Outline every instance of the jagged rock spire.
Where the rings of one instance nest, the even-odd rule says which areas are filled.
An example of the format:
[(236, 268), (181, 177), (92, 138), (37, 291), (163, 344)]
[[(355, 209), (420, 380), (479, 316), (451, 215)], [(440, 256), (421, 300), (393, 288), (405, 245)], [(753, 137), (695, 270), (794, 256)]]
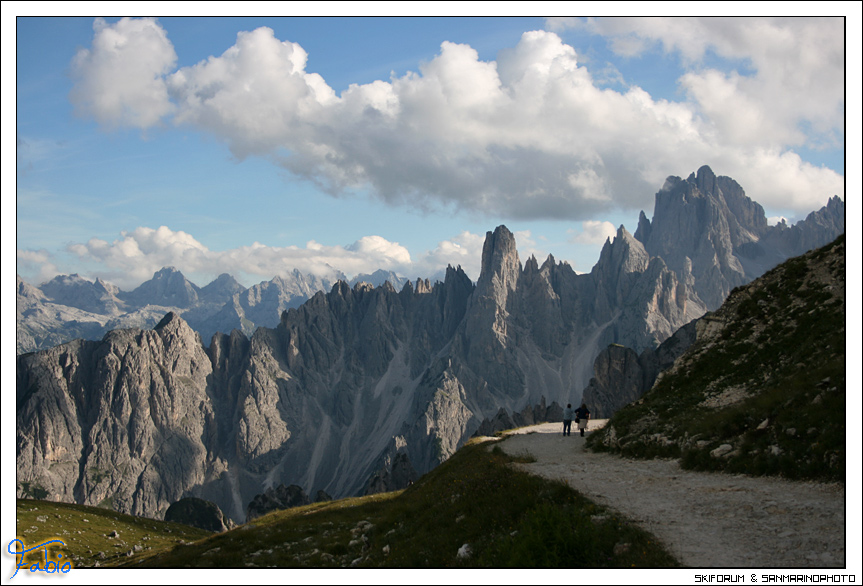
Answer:
[(487, 232), (483, 248), (481, 273), (477, 283), (477, 293), (481, 296), (487, 296), (495, 298), (499, 305), (505, 306), (508, 294), (516, 289), (521, 271), (521, 265), (516, 248), (515, 236), (504, 225), (500, 225), (492, 232)]

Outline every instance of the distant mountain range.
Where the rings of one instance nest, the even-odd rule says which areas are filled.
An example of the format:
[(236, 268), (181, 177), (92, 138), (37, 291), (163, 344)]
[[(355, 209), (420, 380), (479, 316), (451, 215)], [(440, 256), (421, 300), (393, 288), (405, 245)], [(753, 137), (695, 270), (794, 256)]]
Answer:
[[(237, 328), (249, 337), (258, 326), (276, 327), (283, 311), (300, 305), (318, 291), (329, 290), (336, 281), (294, 271), (246, 289), (229, 274), (223, 274), (205, 287), (198, 287), (174, 267), (165, 267), (155, 273), (153, 277), (130, 292), (123, 292), (115, 286), (100, 279), (92, 282), (77, 275), (61, 275), (37, 287), (17, 277), (17, 354), (49, 348), (78, 338), (98, 340), (111, 330), (133, 327), (152, 328), (170, 311), (180, 315), (208, 342), (216, 332), (228, 333)], [(377, 286), (387, 280), (400, 289), (408, 280), (390, 271), (379, 270), (371, 274), (361, 274), (349, 281), (353, 285), (362, 281)], [(335, 279), (348, 280), (343, 274), (337, 273)]]
[[(568, 264), (531, 257), (521, 264), (512, 233), (503, 225), (485, 236), (480, 277), (474, 284), (460, 268), (449, 267), (443, 281), (407, 283), (398, 290), (388, 280), (381, 285), (337, 283), (284, 312), (275, 327), (240, 328), (211, 336), (208, 346), (191, 326), (206, 294), (169, 269), (131, 294), (132, 301), (102, 283), (105, 293), (83, 296), (98, 307), (112, 307), (113, 299), (139, 307), (148, 298), (190, 309), (165, 314), (154, 329), (135, 328), (110, 331), (101, 341), (79, 340), (17, 358), (18, 480), (46, 491), (53, 499), (108, 506), (126, 512), (159, 518), (170, 504), (187, 495), (214, 501), (233, 521), (242, 522), (253, 497), (279, 485), (298, 485), (307, 495), (322, 490), (337, 498), (383, 487), (381, 479), (404, 477), (390, 470), (394, 463), (422, 474), (446, 459), (487, 420), (501, 411), (522, 412), (535, 406), (577, 403), (594, 372), (595, 358), (612, 343), (627, 347), (637, 354), (656, 348), (686, 324), (719, 306), (731, 290), (811, 244), (826, 244), (844, 232), (844, 203), (837, 197), (796, 226), (768, 226), (761, 206), (747, 198), (737, 183), (704, 167), (685, 180), (671, 176), (657, 194), (652, 222), (642, 214), (635, 236), (620, 227), (589, 274), (577, 275)], [(253, 320), (257, 306), (288, 304), (279, 284), (238, 291), (212, 315)], [(47, 300), (47, 294), (19, 282), (19, 316), (22, 291)], [(211, 290), (232, 290), (230, 278)], [(35, 314), (49, 302), (34, 299)]]

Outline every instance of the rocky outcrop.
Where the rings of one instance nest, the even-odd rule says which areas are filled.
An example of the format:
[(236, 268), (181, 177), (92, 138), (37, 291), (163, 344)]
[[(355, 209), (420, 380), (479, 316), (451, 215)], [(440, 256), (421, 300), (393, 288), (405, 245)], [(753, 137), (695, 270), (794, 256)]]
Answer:
[(630, 347), (641, 353), (643, 349), (655, 347), (684, 324), (702, 315), (707, 308), (695, 290), (690, 264), (686, 264), (680, 273), (670, 270), (663, 259), (650, 256), (642, 244), (621, 226), (614, 241), (607, 241), (591, 274), (595, 289), (592, 313), (596, 322), (609, 324), (602, 341), (604, 345), (615, 343)]
[(19, 357), (17, 385), (17, 461), (21, 478), (35, 478), (53, 498), (92, 505), (108, 505), (119, 511), (161, 518), (167, 506), (200, 486), (216, 462), (202, 438), (215, 445), (220, 438), (213, 437), (215, 414), (207, 383), (213, 368), (197, 334), (175, 314), (168, 314), (154, 330), (120, 330), (109, 333), (101, 343), (80, 340), (38, 353)]
[(591, 410), (594, 418), (609, 418), (620, 408), (639, 399), (653, 384), (662, 371), (672, 366), (675, 360), (696, 340), (696, 319), (680, 329), (656, 349), (648, 348), (639, 355), (631, 349), (617, 344), (610, 345), (598, 355), (594, 364), (594, 375), (583, 393), (583, 400)]
[(281, 484), (275, 489), (270, 488), (262, 494), (256, 495), (247, 508), (246, 520), (249, 521), (273, 511), (297, 507), (307, 505), (311, 503), (309, 498), (302, 488), (296, 485), (286, 486)]
[(631, 349), (618, 345), (611, 345), (601, 352), (594, 363), (594, 375), (583, 394), (583, 402), (587, 404), (594, 418), (603, 419), (610, 417), (616, 410), (625, 405), (638, 399), (645, 391), (645, 375), (644, 370), (639, 362), (639, 355)]
[[(661, 190), (657, 193), (653, 221), (646, 233), (636, 235), (642, 241), (650, 255), (662, 258), (666, 264), (679, 275), (683, 274), (686, 266), (690, 266), (693, 274), (696, 292), (709, 308), (717, 307), (732, 288), (746, 282), (745, 272), (734, 252), (736, 247), (759, 240), (767, 227), (763, 209), (750, 206), (739, 185), (729, 178), (717, 178), (706, 165), (685, 180), (670, 176)], [(735, 211), (742, 213), (739, 219)]]
[(406, 488), (419, 478), (419, 476), (411, 464), (408, 455), (403, 452), (398, 452), (392, 458), (388, 457), (381, 469), (376, 472), (369, 480), (363, 492), (366, 495), (392, 491)]
[[(844, 202), (837, 196), (833, 196), (824, 207), (809, 214), (805, 220), (789, 227), (784, 220), (775, 226), (767, 234), (764, 239), (763, 246), (750, 251), (747, 258), (753, 257), (757, 260), (771, 252), (777, 250), (781, 251), (781, 260), (791, 257), (800, 255), (825, 244), (824, 240), (831, 234), (844, 233), (845, 225), (845, 209)], [(754, 272), (758, 271), (764, 272), (762, 265), (756, 265)], [(769, 261), (775, 260), (776, 256)]]
[(214, 532), (223, 532), (228, 530), (228, 525), (220, 509), (215, 503), (194, 497), (186, 497), (170, 505), (165, 513), (164, 521), (179, 523)]

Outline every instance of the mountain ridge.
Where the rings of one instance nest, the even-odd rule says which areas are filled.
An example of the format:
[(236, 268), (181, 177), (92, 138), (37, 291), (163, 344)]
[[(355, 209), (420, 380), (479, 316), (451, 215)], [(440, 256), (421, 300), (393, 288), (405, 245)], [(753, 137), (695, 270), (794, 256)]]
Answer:
[[(707, 309), (694, 287), (701, 272), (685, 269), (680, 277), (662, 258), (650, 256), (642, 242), (622, 227), (613, 241), (608, 241), (592, 273), (577, 275), (567, 263), (529, 258), (522, 267), (511, 231), (502, 225), (486, 234), (481, 275), (475, 285), (460, 268), (448, 268), (443, 282), (418, 281), (397, 291), (392, 285), (336, 282), (328, 292), (318, 291), (302, 305), (284, 310), (276, 327), (258, 327), (250, 337), (238, 329), (213, 335), (208, 344), (177, 312), (167, 313), (154, 330), (134, 329), (110, 332), (100, 341), (80, 341), (17, 357), (18, 475), (60, 499), (89, 504), (107, 502), (119, 510), (154, 516), (184, 495), (212, 500), (234, 521), (243, 521), (248, 501), (278, 484), (300, 486), (308, 495), (323, 490), (337, 498), (363, 491), (374, 474), (381, 478), (405, 477), (386, 467), (398, 462), (422, 474), (444, 461), (486, 421), (501, 411), (516, 412), (542, 404), (578, 403), (600, 350), (615, 342), (639, 351), (654, 348)], [(662, 241), (663, 221), (642, 229)]]
[[(692, 316), (717, 307), (734, 286), (746, 283), (784, 260), (821, 245), (844, 230), (844, 202), (834, 195), (826, 205), (790, 227), (784, 221), (769, 227), (762, 206), (749, 198), (733, 179), (716, 175), (705, 165), (685, 180), (671, 175), (657, 194), (652, 221), (641, 211), (636, 232), (625, 237), (639, 242), (645, 250), (635, 252), (629, 263), (659, 257), (687, 288), (686, 302), (696, 307), (682, 309)], [(99, 279), (92, 283), (76, 275), (60, 275), (38, 287), (29, 286), (27, 295), (18, 283), (17, 354), (44, 349), (77, 338), (98, 339), (112, 329), (123, 327), (153, 327), (168, 310), (180, 314), (208, 341), (217, 331), (227, 333), (236, 327), (250, 337), (258, 326), (276, 327), (283, 311), (300, 305), (318, 291), (327, 291), (345, 275), (337, 272), (331, 280), (293, 270), (245, 289), (226, 273), (204, 287), (198, 287), (173, 267), (164, 267), (130, 293)], [(361, 274), (348, 281), (351, 287), (362, 281), (378, 286), (389, 280), (398, 291), (410, 280), (382, 269), (370, 274)], [(603, 261), (604, 248), (591, 274)], [(614, 240), (623, 240), (620, 228)], [(609, 318), (607, 311), (595, 319)], [(33, 291), (39, 291), (44, 295), (33, 297)]]

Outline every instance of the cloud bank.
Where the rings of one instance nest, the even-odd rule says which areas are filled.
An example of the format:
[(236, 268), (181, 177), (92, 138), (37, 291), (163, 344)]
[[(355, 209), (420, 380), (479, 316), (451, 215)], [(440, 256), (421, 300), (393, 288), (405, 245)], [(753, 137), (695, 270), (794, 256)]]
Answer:
[[(332, 279), (342, 272), (349, 278), (381, 269), (390, 270), (408, 278), (429, 277), (445, 269), (448, 265), (461, 266), (471, 278), (476, 279), (480, 273), (481, 252), (485, 236), (464, 232), (437, 244), (436, 248), (413, 259), (405, 247), (379, 236), (366, 236), (349, 245), (325, 245), (312, 240), (304, 246), (273, 247), (255, 243), (251, 245), (223, 251), (210, 250), (189, 234), (163, 226), (156, 229), (141, 227), (123, 234), (112, 242), (94, 238), (85, 243), (74, 243), (66, 249), (81, 260), (104, 267), (91, 275), (114, 283), (126, 290), (132, 290), (164, 266), (174, 266), (188, 276), (199, 275), (208, 280), (199, 284), (204, 285), (222, 273), (230, 273), (248, 285), (289, 273), (294, 270)], [(46, 281), (58, 273), (48, 254), (18, 251), (19, 261), (42, 267), (41, 277)]]
[[(338, 96), (320, 75), (306, 71), (307, 53), (296, 43), (279, 40), (268, 27), (239, 33), (234, 46), (195, 65), (175, 69), (177, 57), (168, 36), (156, 20), (123, 19), (111, 25), (97, 18), (92, 48), (81, 50), (71, 64), (75, 84), (69, 97), (78, 112), (110, 127), (147, 128), (161, 123), (191, 127), (224, 141), (236, 158), (263, 157), (335, 195), (362, 189), (389, 203), (440, 211), (468, 210), (501, 218), (590, 220), (612, 209), (647, 209), (667, 174), (688, 172), (708, 163), (716, 173), (733, 177), (764, 206), (805, 213), (821, 206), (834, 193), (844, 197), (844, 178), (835, 171), (806, 163), (791, 149), (841, 144), (844, 139), (844, 31), (841, 19), (743, 19), (612, 19), (567, 22), (549, 21), (549, 29), (579, 26), (606, 37), (618, 54), (634, 56), (657, 44), (680, 55), (689, 68), (678, 81), (686, 99), (679, 102), (656, 99), (635, 85), (622, 92), (602, 87), (579, 61), (575, 50), (551, 30), (525, 32), (517, 46), (500, 51), (496, 61), (482, 61), (472, 47), (443, 41), (439, 54), (407, 75), (350, 87)], [(741, 71), (722, 72), (699, 64), (708, 53), (746, 64)]]

